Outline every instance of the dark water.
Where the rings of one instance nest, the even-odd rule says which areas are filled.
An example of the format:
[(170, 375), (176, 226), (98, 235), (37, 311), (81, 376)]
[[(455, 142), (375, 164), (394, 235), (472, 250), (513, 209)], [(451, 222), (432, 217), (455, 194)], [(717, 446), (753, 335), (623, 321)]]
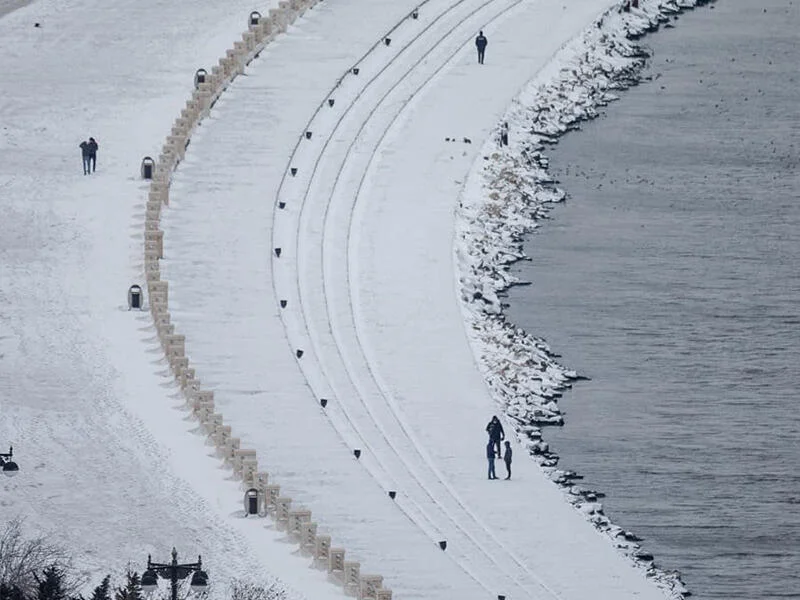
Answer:
[(518, 265), (517, 273), (534, 285), (512, 290), (510, 318), (548, 340), (567, 365), (590, 377), (562, 399), (568, 425), (545, 432), (566, 467), (581, 472), (587, 486), (606, 492), (605, 509), (614, 521), (645, 538), (644, 546), (664, 569), (678, 569), (697, 599), (754, 600), (800, 597), (800, 305), (800, 2), (785, 0), (725, 0), (683, 15), (673, 28), (645, 39), (655, 53), (649, 73), (655, 79), (628, 92), (599, 119), (566, 136), (551, 153), (554, 174), (571, 196), (526, 243), (532, 262)]

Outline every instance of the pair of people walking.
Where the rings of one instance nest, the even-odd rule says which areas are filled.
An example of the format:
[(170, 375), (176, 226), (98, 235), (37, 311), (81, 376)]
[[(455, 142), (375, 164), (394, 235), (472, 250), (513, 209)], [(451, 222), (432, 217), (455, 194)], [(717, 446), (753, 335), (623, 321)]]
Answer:
[(486, 455), (488, 462), (488, 480), (498, 479), (495, 472), (495, 458), (502, 458), (505, 463), (507, 473), (506, 480), (511, 478), (512, 449), (509, 441), (505, 441), (505, 454), (501, 449), (501, 444), (505, 437), (503, 426), (495, 415), (485, 428), (489, 436), (489, 441), (486, 447)]
[(99, 146), (94, 138), (90, 137), (88, 141), (84, 140), (79, 146), (82, 152), (83, 166), (84, 176), (96, 171), (96, 159)]

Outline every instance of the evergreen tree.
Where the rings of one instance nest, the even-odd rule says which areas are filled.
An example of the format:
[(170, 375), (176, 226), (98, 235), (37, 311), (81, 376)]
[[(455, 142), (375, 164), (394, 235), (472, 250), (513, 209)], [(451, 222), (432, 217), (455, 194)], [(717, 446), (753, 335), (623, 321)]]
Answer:
[(108, 574), (102, 581), (94, 590), (90, 599), (91, 600), (111, 600), (110, 591), (110, 577)]
[(0, 583), (0, 600), (26, 600), (24, 593), (20, 588), (14, 585), (10, 584)]
[(64, 588), (65, 583), (64, 578), (64, 573), (59, 567), (51, 566), (44, 569), (41, 576), (37, 575), (35, 576), (37, 583), (37, 589), (36, 600), (68, 600), (68, 596)]
[(135, 572), (128, 571), (126, 585), (123, 587), (117, 589), (115, 596), (115, 600), (144, 600), (143, 592), (139, 575)]

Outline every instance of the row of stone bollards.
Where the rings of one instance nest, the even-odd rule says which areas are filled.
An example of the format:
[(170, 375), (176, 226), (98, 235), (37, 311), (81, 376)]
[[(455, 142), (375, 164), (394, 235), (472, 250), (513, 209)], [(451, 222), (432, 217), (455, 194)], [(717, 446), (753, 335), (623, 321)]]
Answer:
[[(186, 337), (176, 332), (169, 310), (169, 283), (161, 279), (160, 261), (164, 256), (163, 232), (160, 227), (161, 207), (169, 205), (169, 191), (172, 173), (184, 157), (193, 132), (234, 78), (243, 72), (245, 66), (258, 56), (265, 46), (297, 19), (321, 0), (281, 0), (277, 9), (271, 9), (267, 18), (254, 11), (248, 16), (248, 29), (210, 72), (200, 68), (196, 73), (192, 95), (174, 123), (157, 159), (144, 157), (141, 167), (142, 178), (151, 180), (146, 207), (144, 241), (144, 271), (150, 310), (160, 343), (171, 371), (185, 398), (187, 406), (200, 424), (201, 431), (208, 437), (216, 448), (217, 453), (233, 471), (245, 490), (245, 515), (270, 516), (278, 528), (299, 545), (301, 553), (312, 558), (312, 567), (326, 569), (331, 578), (342, 586), (346, 594), (362, 600), (392, 600), (392, 591), (383, 587), (383, 576), (360, 574), (360, 563), (345, 560), (345, 548), (333, 547), (330, 535), (319, 535), (310, 510), (292, 507), (292, 498), (280, 495), (280, 486), (270, 482), (268, 473), (259, 470), (256, 450), (241, 448), (240, 438), (234, 437), (230, 426), (224, 424), (223, 415), (216, 411), (213, 391), (204, 389), (186, 353)], [(129, 296), (129, 305), (134, 308), (142, 308), (140, 286), (132, 286)]]

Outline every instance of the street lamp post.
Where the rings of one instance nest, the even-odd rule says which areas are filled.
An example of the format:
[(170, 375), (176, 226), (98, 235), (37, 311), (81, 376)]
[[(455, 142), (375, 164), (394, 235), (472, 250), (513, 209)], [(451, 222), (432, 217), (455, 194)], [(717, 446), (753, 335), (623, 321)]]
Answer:
[(9, 477), (12, 477), (18, 474), (19, 468), (17, 464), (12, 460), (13, 456), (13, 446), (10, 446), (9, 453), (0, 453), (0, 466), (2, 469), (3, 474)]
[(173, 547), (171, 563), (153, 563), (149, 554), (147, 569), (141, 577), (141, 588), (148, 593), (157, 590), (157, 576), (170, 580), (171, 586), (171, 600), (178, 600), (178, 585), (179, 581), (186, 578), (190, 573), (194, 573), (190, 585), (192, 590), (198, 593), (205, 591), (207, 587), (208, 576), (202, 569), (202, 563), (200, 555), (196, 563), (179, 564), (177, 560), (177, 551)]

